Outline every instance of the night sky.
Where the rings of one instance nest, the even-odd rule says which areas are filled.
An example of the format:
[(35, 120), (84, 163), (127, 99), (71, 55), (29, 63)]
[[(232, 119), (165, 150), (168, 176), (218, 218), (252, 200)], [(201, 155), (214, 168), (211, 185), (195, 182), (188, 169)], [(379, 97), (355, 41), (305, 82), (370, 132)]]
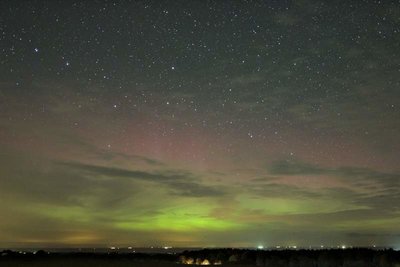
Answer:
[(2, 0), (0, 7), (0, 247), (167, 246), (321, 246), (400, 246), (400, 1), (288, 1), (208, 1), (192, 0), (150, 1), (28, 1)]

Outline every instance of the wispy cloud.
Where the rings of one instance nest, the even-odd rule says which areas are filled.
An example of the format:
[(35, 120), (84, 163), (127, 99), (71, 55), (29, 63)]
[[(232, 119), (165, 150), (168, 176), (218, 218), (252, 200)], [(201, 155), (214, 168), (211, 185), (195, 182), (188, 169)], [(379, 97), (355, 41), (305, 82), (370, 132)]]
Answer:
[(331, 176), (340, 179), (353, 188), (353, 190), (336, 188), (328, 191), (325, 189), (321, 191), (321, 196), (328, 195), (334, 192), (338, 196), (352, 201), (352, 203), (367, 207), (374, 209), (379, 209), (390, 210), (394, 212), (400, 210), (400, 173), (382, 172), (366, 168), (352, 167), (329, 168), (294, 160), (283, 160), (272, 163), (268, 168), (270, 174), (281, 176)]
[(110, 167), (86, 164), (74, 162), (59, 162), (60, 165), (73, 169), (85, 172), (92, 175), (104, 176), (118, 178), (127, 178), (155, 183), (161, 186), (165, 186), (169, 188), (173, 194), (190, 197), (200, 197), (219, 196), (224, 194), (223, 191), (215, 187), (203, 185), (195, 180), (197, 180), (193, 174), (182, 171), (169, 170), (154, 172), (141, 171), (137, 170), (132, 170), (114, 167)]

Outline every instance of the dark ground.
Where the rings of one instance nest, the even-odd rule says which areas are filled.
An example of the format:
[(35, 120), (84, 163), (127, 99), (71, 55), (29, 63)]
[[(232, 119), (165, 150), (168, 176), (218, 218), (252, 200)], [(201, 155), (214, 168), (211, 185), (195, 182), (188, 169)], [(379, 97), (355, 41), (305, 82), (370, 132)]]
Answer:
[(40, 267), (74, 267), (87, 266), (106, 267), (110, 266), (117, 267), (133, 266), (144, 267), (176, 267), (185, 263), (202, 264), (200, 263), (220, 264), (233, 267), (253, 266), (266, 267), (400, 267), (400, 252), (392, 250), (383, 250), (361, 249), (357, 249), (305, 250), (283, 250), (279, 251), (269, 250), (225, 249), (208, 249), (192, 251), (185, 251), (181, 253), (171, 254), (121, 253), (48, 253), (44, 251), (40, 251), (34, 254), (30, 253), (22, 254), (17, 252), (7, 251), (2, 251), (0, 259), (0, 266), (9, 267), (25, 266)]

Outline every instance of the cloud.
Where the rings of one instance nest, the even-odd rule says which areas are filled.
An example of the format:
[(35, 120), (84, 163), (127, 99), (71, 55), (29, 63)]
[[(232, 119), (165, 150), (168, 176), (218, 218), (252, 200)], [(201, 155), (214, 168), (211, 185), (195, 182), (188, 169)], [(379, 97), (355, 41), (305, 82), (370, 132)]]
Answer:
[(161, 161), (143, 156), (122, 153), (100, 148), (97, 146), (88, 142), (80, 137), (65, 133), (65, 132), (58, 131), (52, 136), (56, 135), (58, 142), (66, 143), (71, 146), (79, 148), (80, 153), (84, 156), (94, 157), (96, 159), (108, 161), (116, 159), (120, 159), (128, 161), (131, 163), (134, 162), (144, 163), (154, 167), (160, 167), (166, 165)]
[(289, 185), (276, 183), (270, 183), (266, 184), (259, 184), (247, 186), (247, 190), (256, 195), (265, 197), (270, 198), (278, 197), (283, 198), (319, 198), (322, 196), (322, 192), (306, 189), (296, 186)]
[(78, 172), (55, 165), (42, 158), (34, 160), (30, 160), (19, 154), (15, 155), (8, 153), (6, 160), (0, 153), (0, 158), (9, 163), (0, 170), (0, 193), (3, 199), (9, 199), (13, 202), (18, 203), (29, 203), (31, 205), (51, 203), (51, 205), (85, 207), (89, 207), (95, 210), (114, 208), (120, 206), (128, 200), (136, 197), (141, 188), (139, 184), (134, 184), (128, 180), (121, 180), (117, 182), (109, 179), (95, 179), (82, 173)]
[(366, 168), (354, 167), (350, 166), (346, 167), (334, 168), (329, 168), (312, 164), (307, 163), (296, 160), (280, 160), (272, 163), (268, 168), (270, 174), (277, 175), (331, 175), (349, 178), (353, 178), (353, 181), (366, 179), (369, 180), (379, 180), (385, 183), (396, 183), (400, 182), (400, 173), (394, 173), (382, 172)]
[(315, 175), (326, 174), (331, 172), (331, 170), (321, 168), (315, 165), (310, 164), (298, 161), (290, 160), (283, 160), (279, 161), (275, 161), (268, 169), (270, 174), (275, 175)]
[(224, 195), (224, 192), (219, 188), (203, 185), (197, 182), (194, 176), (190, 173), (179, 171), (171, 171), (167, 170), (155, 172), (151, 172), (136, 170), (130, 170), (121, 168), (93, 165), (74, 162), (59, 162), (60, 165), (73, 169), (86, 172), (93, 175), (134, 179), (134, 180), (150, 182), (159, 184), (159, 185), (168, 187), (172, 194), (189, 197), (208, 197)]
[[(126, 206), (132, 205), (132, 201), (143, 198), (142, 194), (144, 185), (140, 180), (128, 179), (113, 179), (104, 175), (95, 175), (79, 168), (61, 164), (56, 161), (48, 159), (42, 155), (34, 155), (27, 152), (23, 153), (5, 148), (0, 153), (0, 160), (2, 164), (0, 171), (0, 192), (3, 202), (8, 200), (16, 206), (20, 206), (24, 207), (28, 202), (31, 207), (38, 205), (46, 205), (48, 204), (60, 207), (77, 207), (97, 211), (113, 209), (117, 210)], [(193, 186), (193, 190), (198, 196), (206, 193)], [(160, 190), (154, 189), (151, 193), (157, 194)], [(99, 159), (96, 155), (95, 159)]]
[[(400, 173), (393, 173), (377, 171), (372, 169), (356, 167), (351, 167), (329, 168), (294, 160), (283, 160), (277, 161), (270, 165), (268, 169), (270, 174), (284, 176), (331, 176), (340, 179), (353, 189), (351, 190), (345, 188), (323, 189), (320, 196), (328, 196), (334, 194), (337, 196), (348, 200), (355, 204), (375, 209), (389, 210), (393, 212), (400, 210)], [(290, 191), (297, 192), (292, 187)]]

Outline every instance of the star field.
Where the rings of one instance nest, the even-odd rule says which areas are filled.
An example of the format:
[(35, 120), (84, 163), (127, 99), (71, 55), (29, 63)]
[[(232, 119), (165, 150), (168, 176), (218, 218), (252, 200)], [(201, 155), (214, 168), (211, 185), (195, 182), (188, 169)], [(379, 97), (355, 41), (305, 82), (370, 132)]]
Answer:
[(204, 246), (311, 245), (400, 246), (400, 188), (399, 152), (400, 148), (400, 1), (131, 1), (9, 1), (0, 2), (0, 192), (0, 215), (0, 247), (21, 246), (78, 246), (141, 245)]

